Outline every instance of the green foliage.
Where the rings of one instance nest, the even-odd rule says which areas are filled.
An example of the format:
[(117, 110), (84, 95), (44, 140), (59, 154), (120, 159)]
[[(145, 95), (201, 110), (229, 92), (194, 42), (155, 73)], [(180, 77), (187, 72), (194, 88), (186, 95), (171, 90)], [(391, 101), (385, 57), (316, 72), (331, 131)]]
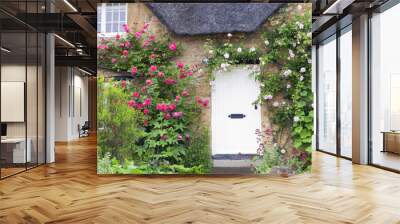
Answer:
[(165, 164), (158, 166), (152, 166), (149, 164), (145, 164), (138, 166), (132, 161), (126, 160), (123, 164), (115, 158), (111, 159), (109, 154), (107, 154), (103, 157), (98, 159), (98, 170), (97, 168), (99, 174), (203, 174), (206, 170), (201, 166), (193, 166), (188, 168), (182, 165), (178, 165), (174, 164), (174, 165)]
[[(149, 24), (144, 24), (142, 29), (134, 33), (129, 32), (111, 39), (100, 39), (98, 47), (98, 66), (122, 73), (130, 72), (130, 77), (121, 81), (109, 79), (104, 84), (117, 88), (112, 91), (125, 95), (123, 99), (115, 101), (110, 94), (101, 97), (97, 100), (110, 106), (110, 110), (116, 110), (114, 102), (124, 104), (129, 110), (117, 110), (113, 115), (119, 117), (130, 117), (135, 116), (135, 123), (139, 128), (140, 132), (124, 127), (130, 126), (131, 120), (121, 123), (117, 120), (109, 118), (109, 123), (117, 122), (117, 126), (113, 130), (123, 135), (131, 136), (129, 140), (122, 139), (111, 142), (108, 138), (109, 126), (105, 128), (105, 134), (98, 137), (110, 150), (101, 150), (99, 157), (99, 163), (103, 166), (102, 170), (117, 173), (134, 173), (138, 174), (159, 173), (199, 173), (204, 172), (210, 168), (203, 160), (204, 166), (194, 161), (186, 161), (192, 149), (191, 140), (191, 128), (200, 116), (201, 109), (208, 106), (208, 99), (202, 99), (195, 96), (195, 79), (193, 75), (196, 71), (196, 67), (173, 61), (180, 53), (180, 46), (170, 40), (168, 36), (156, 37), (149, 31)], [(133, 153), (126, 153), (122, 146), (128, 141)], [(209, 143), (199, 150), (209, 153)], [(105, 90), (99, 89), (100, 94)], [(108, 119), (104, 115), (101, 119)]]
[(100, 157), (104, 157), (108, 153), (114, 158), (121, 160), (128, 157), (139, 157), (137, 144), (139, 139), (143, 136), (144, 133), (140, 125), (142, 118), (141, 114), (137, 111), (129, 107), (126, 102), (129, 97), (128, 94), (117, 87), (104, 82), (104, 77), (99, 75), (98, 84), (98, 98), (97, 103), (98, 119), (98, 153)]
[[(256, 77), (262, 84), (261, 94), (257, 102), (262, 104), (266, 104), (271, 114), (272, 120), (272, 124), (277, 128), (278, 132), (290, 132), (292, 143), (294, 147), (292, 155), (288, 156), (284, 159), (287, 165), (298, 172), (309, 169), (311, 162), (311, 145), (313, 130), (313, 97), (311, 79), (311, 11), (306, 9), (304, 15), (297, 15), (288, 21), (282, 13), (275, 17), (279, 24), (262, 34), (263, 38), (268, 48), (266, 52), (260, 59), (265, 66), (262, 70)], [(261, 172), (271, 168), (265, 163), (271, 163), (271, 158), (274, 153), (270, 150), (265, 150), (264, 161), (257, 169)], [(268, 69), (272, 66), (278, 69)]]
[(216, 41), (212, 40), (208, 40), (205, 47), (208, 53), (205, 62), (207, 65), (210, 74), (214, 71), (220, 69), (227, 71), (231, 65), (244, 64), (259, 64), (260, 62), (259, 58), (261, 54), (260, 50), (255, 47), (245, 47), (238, 43), (231, 43), (230, 37), (226, 40)]
[(189, 146), (187, 150), (183, 160), (185, 161), (184, 165), (188, 167), (192, 165), (204, 167), (203, 168), (205, 172), (210, 172), (212, 167), (212, 160), (210, 142), (210, 136), (208, 128), (199, 128), (199, 127), (194, 129), (192, 135), (191, 133), (192, 138), (190, 140)]

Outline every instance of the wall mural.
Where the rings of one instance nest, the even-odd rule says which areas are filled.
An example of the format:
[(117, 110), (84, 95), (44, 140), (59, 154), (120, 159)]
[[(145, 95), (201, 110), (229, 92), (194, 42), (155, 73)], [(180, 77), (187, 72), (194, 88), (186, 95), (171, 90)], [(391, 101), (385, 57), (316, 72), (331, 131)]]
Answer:
[(278, 4), (266, 3), (216, 4), (212, 3), (130, 3), (125, 5), (127, 22), (121, 25), (122, 32), (112, 34), (98, 33), (98, 157), (97, 170), (99, 174), (266, 174), (288, 176), (310, 170), (313, 129), (313, 96), (311, 84), (311, 4), (305, 3)]

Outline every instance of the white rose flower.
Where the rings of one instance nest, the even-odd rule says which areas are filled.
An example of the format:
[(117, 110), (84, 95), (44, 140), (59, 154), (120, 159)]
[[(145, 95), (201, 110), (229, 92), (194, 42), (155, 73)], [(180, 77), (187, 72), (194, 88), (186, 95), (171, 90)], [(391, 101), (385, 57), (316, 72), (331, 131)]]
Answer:
[(297, 122), (301, 119), (297, 116), (294, 116), (293, 121), (295, 122)]
[(297, 21), (296, 24), (299, 28), (299, 29), (303, 29), (304, 28), (304, 24)]
[(308, 63), (311, 64), (312, 63), (312, 59), (308, 59)]
[(266, 85), (263, 83), (261, 83), (260, 86), (263, 87)]
[(292, 72), (289, 68), (288, 70), (286, 70), (283, 74), (284, 77), (288, 77)]
[(269, 42), (270, 41), (266, 40), (264, 42), (267, 47), (269, 44)]
[(225, 53), (224, 56), (224, 58), (228, 59), (230, 57), (229, 53)]
[(311, 37), (312, 35), (311, 31), (310, 33), (309, 31), (307, 34), (307, 37)]
[(280, 150), (281, 154), (285, 154), (286, 152), (286, 150), (284, 149), (282, 149)]
[(276, 143), (274, 143), (273, 146), (276, 147), (279, 145)]
[(231, 35), (233, 34), (229, 33), (227, 35), (229, 38), (233, 36)]
[(282, 105), (286, 105), (286, 102), (284, 101), (283, 100)]
[(267, 95), (263, 97), (265, 98), (263, 99), (268, 100), (270, 100), (274, 97), (271, 95)]
[(287, 84), (287, 89), (290, 89), (291, 88), (291, 84)]
[(198, 72), (198, 73), (202, 73), (203, 71), (203, 69), (199, 69)]
[(238, 47), (240, 48), (237, 48), (237, 52), (240, 52), (238, 53), (242, 52), (242, 48)]
[(273, 101), (273, 105), (272, 103), (273, 107), (279, 107), (279, 102), (275, 101), (274, 103)]
[(300, 76), (299, 80), (302, 81), (304, 80), (304, 77), (302, 76)]
[(290, 49), (289, 50), (289, 57), (294, 58), (292, 57), (296, 57), (295, 56), (294, 52)]
[(213, 50), (209, 50), (209, 54), (213, 54), (214, 53)]
[(251, 47), (249, 51), (252, 52), (254, 52), (256, 50), (255, 47)]
[(298, 4), (300, 5), (297, 6), (298, 10), (302, 10), (302, 5)]
[(306, 71), (307, 70), (303, 67), (300, 69), (300, 73), (305, 73)]

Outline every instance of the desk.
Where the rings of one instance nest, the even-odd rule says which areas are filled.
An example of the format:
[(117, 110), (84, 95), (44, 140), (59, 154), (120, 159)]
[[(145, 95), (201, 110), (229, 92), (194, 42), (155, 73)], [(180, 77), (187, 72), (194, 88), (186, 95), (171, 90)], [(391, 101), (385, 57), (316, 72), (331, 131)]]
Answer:
[(382, 132), (383, 134), (383, 151), (381, 152), (390, 152), (398, 154), (400, 154), (400, 131), (388, 131), (386, 132)]
[(8, 138), (4, 139), (1, 139), (2, 150), (1, 154), (2, 158), (6, 160), (6, 163), (12, 163), (17, 164), (22, 163), (31, 162), (31, 146), (32, 144), (31, 139), (28, 138), (26, 142), (28, 143), (26, 153), (25, 150), (25, 138)]

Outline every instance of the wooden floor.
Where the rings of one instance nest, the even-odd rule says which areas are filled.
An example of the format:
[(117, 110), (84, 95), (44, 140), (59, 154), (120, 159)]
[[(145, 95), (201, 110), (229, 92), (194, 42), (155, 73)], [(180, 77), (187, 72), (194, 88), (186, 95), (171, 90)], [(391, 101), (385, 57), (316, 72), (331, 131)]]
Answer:
[(352, 165), (349, 161), (340, 159), (321, 153), (314, 153), (312, 174), (304, 174), (289, 178), (269, 177), (170, 177), (158, 178), (125, 176), (101, 177), (96, 175), (96, 143), (94, 138), (86, 138), (85, 140), (57, 146), (57, 163), (40, 167), (4, 180), (0, 181), (0, 223), (119, 223), (211, 223), (215, 224), (238, 223), (364, 223), (378, 224), (400, 223), (400, 175), (372, 167)]

